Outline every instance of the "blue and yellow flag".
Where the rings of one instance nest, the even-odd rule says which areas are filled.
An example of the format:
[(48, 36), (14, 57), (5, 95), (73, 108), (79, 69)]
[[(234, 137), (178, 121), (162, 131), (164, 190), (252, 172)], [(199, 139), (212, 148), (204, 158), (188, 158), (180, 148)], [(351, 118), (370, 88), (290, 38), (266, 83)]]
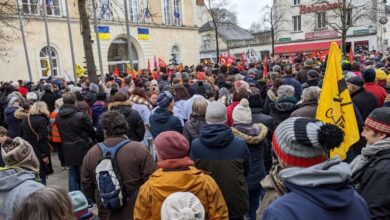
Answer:
[(138, 40), (148, 40), (150, 39), (149, 30), (148, 28), (138, 28)]
[(109, 26), (98, 26), (98, 36), (100, 40), (110, 40), (110, 35)]
[(350, 147), (360, 139), (354, 108), (343, 74), (341, 66), (342, 56), (339, 47), (334, 41), (331, 45), (327, 62), (326, 71), (324, 76), (322, 89), (316, 114), (316, 119), (326, 123), (330, 123), (339, 127), (343, 130), (345, 134), (343, 143), (331, 152), (331, 157), (339, 155), (342, 160), (344, 160)]

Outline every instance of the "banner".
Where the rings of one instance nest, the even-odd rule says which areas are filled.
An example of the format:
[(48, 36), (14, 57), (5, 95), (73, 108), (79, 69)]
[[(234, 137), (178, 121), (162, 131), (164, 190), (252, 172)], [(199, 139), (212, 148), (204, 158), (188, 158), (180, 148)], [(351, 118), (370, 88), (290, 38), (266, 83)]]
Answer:
[(138, 40), (148, 40), (150, 39), (149, 30), (148, 28), (137, 28), (138, 32)]

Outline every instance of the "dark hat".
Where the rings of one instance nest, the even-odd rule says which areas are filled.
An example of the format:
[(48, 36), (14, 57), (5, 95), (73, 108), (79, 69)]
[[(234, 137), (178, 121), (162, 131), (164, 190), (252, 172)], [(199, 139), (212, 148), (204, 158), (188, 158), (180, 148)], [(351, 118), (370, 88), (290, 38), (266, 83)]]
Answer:
[(102, 92), (98, 93), (96, 96), (97, 100), (101, 101), (105, 101), (107, 98), (107, 97), (106, 93)]
[(375, 67), (377, 69), (379, 69), (385, 67), (384, 63), (382, 62), (378, 62)]
[(188, 155), (188, 154), (190, 147), (188, 140), (181, 134), (179, 132), (173, 131), (167, 131), (160, 133), (156, 138), (154, 143), (155, 143), (156, 150), (160, 160), (175, 159), (182, 158)]
[(365, 126), (366, 126), (377, 132), (383, 133), (389, 135), (390, 135), (390, 107), (382, 107), (384, 108), (379, 108), (374, 110), (367, 118), (365, 122)]
[(352, 67), (350, 63), (348, 62), (344, 62), (342, 65), (342, 69), (343, 71), (347, 70), (351, 71)]
[(366, 69), (363, 73), (363, 77), (366, 83), (367, 82), (374, 82), (376, 78), (376, 73), (374, 69), (370, 68)]
[(157, 101), (157, 105), (162, 108), (167, 108), (169, 105), (173, 100), (173, 96), (170, 92), (166, 91), (163, 92), (158, 95)]
[(356, 86), (363, 87), (364, 85), (364, 81), (361, 77), (355, 76), (354, 77), (350, 77), (346, 79), (346, 82), (352, 84)]
[(317, 71), (313, 69), (314, 70), (309, 70), (307, 73), (308, 76), (312, 78), (319, 78), (319, 74), (318, 71)]

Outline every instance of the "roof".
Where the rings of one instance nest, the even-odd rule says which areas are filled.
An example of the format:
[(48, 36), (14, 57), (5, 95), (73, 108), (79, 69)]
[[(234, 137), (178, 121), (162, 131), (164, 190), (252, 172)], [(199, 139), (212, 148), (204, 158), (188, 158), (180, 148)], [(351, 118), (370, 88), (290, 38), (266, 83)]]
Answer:
[[(230, 41), (241, 40), (250, 40), (254, 39), (254, 37), (250, 32), (243, 28), (235, 24), (231, 23), (223, 23), (219, 25), (218, 30), (219, 35), (226, 40)], [(214, 30), (214, 26), (211, 20), (210, 22), (207, 22), (199, 28), (199, 32), (204, 32)]]

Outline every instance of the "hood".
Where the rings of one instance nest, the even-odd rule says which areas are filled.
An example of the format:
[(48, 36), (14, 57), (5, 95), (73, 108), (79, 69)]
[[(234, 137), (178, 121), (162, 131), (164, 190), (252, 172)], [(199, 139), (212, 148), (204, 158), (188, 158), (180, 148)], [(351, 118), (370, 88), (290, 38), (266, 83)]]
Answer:
[(108, 110), (112, 110), (111, 109), (116, 107), (127, 106), (125, 107), (130, 106), (131, 108), (131, 103), (130, 101), (127, 101), (123, 102), (114, 102), (109, 104), (108, 106)]
[(267, 91), (267, 95), (270, 100), (274, 102), (275, 100), (276, 102), (277, 97), (274, 92), (270, 89), (270, 90)]
[(237, 129), (233, 127), (231, 128), (234, 135), (235, 136), (239, 137), (244, 140), (247, 144), (257, 144), (263, 141), (267, 135), (268, 131), (268, 128), (262, 124), (255, 124), (254, 126), (258, 128), (259, 131), (257, 135), (255, 136), (251, 136), (242, 132)]
[(225, 147), (233, 141), (234, 137), (233, 133), (229, 127), (223, 124), (210, 124), (212, 125), (207, 125), (200, 130), (200, 139), (201, 143), (210, 148), (221, 148)]
[(161, 123), (165, 123), (169, 120), (172, 115), (173, 117), (173, 113), (168, 112), (165, 108), (159, 108), (161, 107), (157, 108), (153, 114), (151, 115), (151, 119), (157, 122)]
[(0, 192), (7, 192), (11, 190), (17, 186), (28, 180), (35, 180), (35, 175), (31, 172), (30, 172), (23, 170), (9, 169), (0, 172)]
[(76, 106), (72, 105), (69, 105), (65, 104), (59, 109), (58, 113), (59, 117), (64, 118), (68, 118), (72, 116), (76, 113), (79, 112), (78, 108)]
[(131, 105), (129, 100), (125, 102), (116, 102), (109, 104), (108, 108), (109, 112), (111, 110), (115, 110), (121, 113), (125, 118), (129, 117), (132, 111)]
[(285, 98), (281, 98), (276, 100), (274, 105), (276, 110), (281, 111), (289, 111), (295, 109), (297, 105), (297, 101), (295, 97), (287, 97)]
[(17, 109), (14, 113), (15, 118), (20, 119), (20, 120), (28, 117), (28, 113), (24, 111), (24, 110), (20, 108), (21, 109)]

